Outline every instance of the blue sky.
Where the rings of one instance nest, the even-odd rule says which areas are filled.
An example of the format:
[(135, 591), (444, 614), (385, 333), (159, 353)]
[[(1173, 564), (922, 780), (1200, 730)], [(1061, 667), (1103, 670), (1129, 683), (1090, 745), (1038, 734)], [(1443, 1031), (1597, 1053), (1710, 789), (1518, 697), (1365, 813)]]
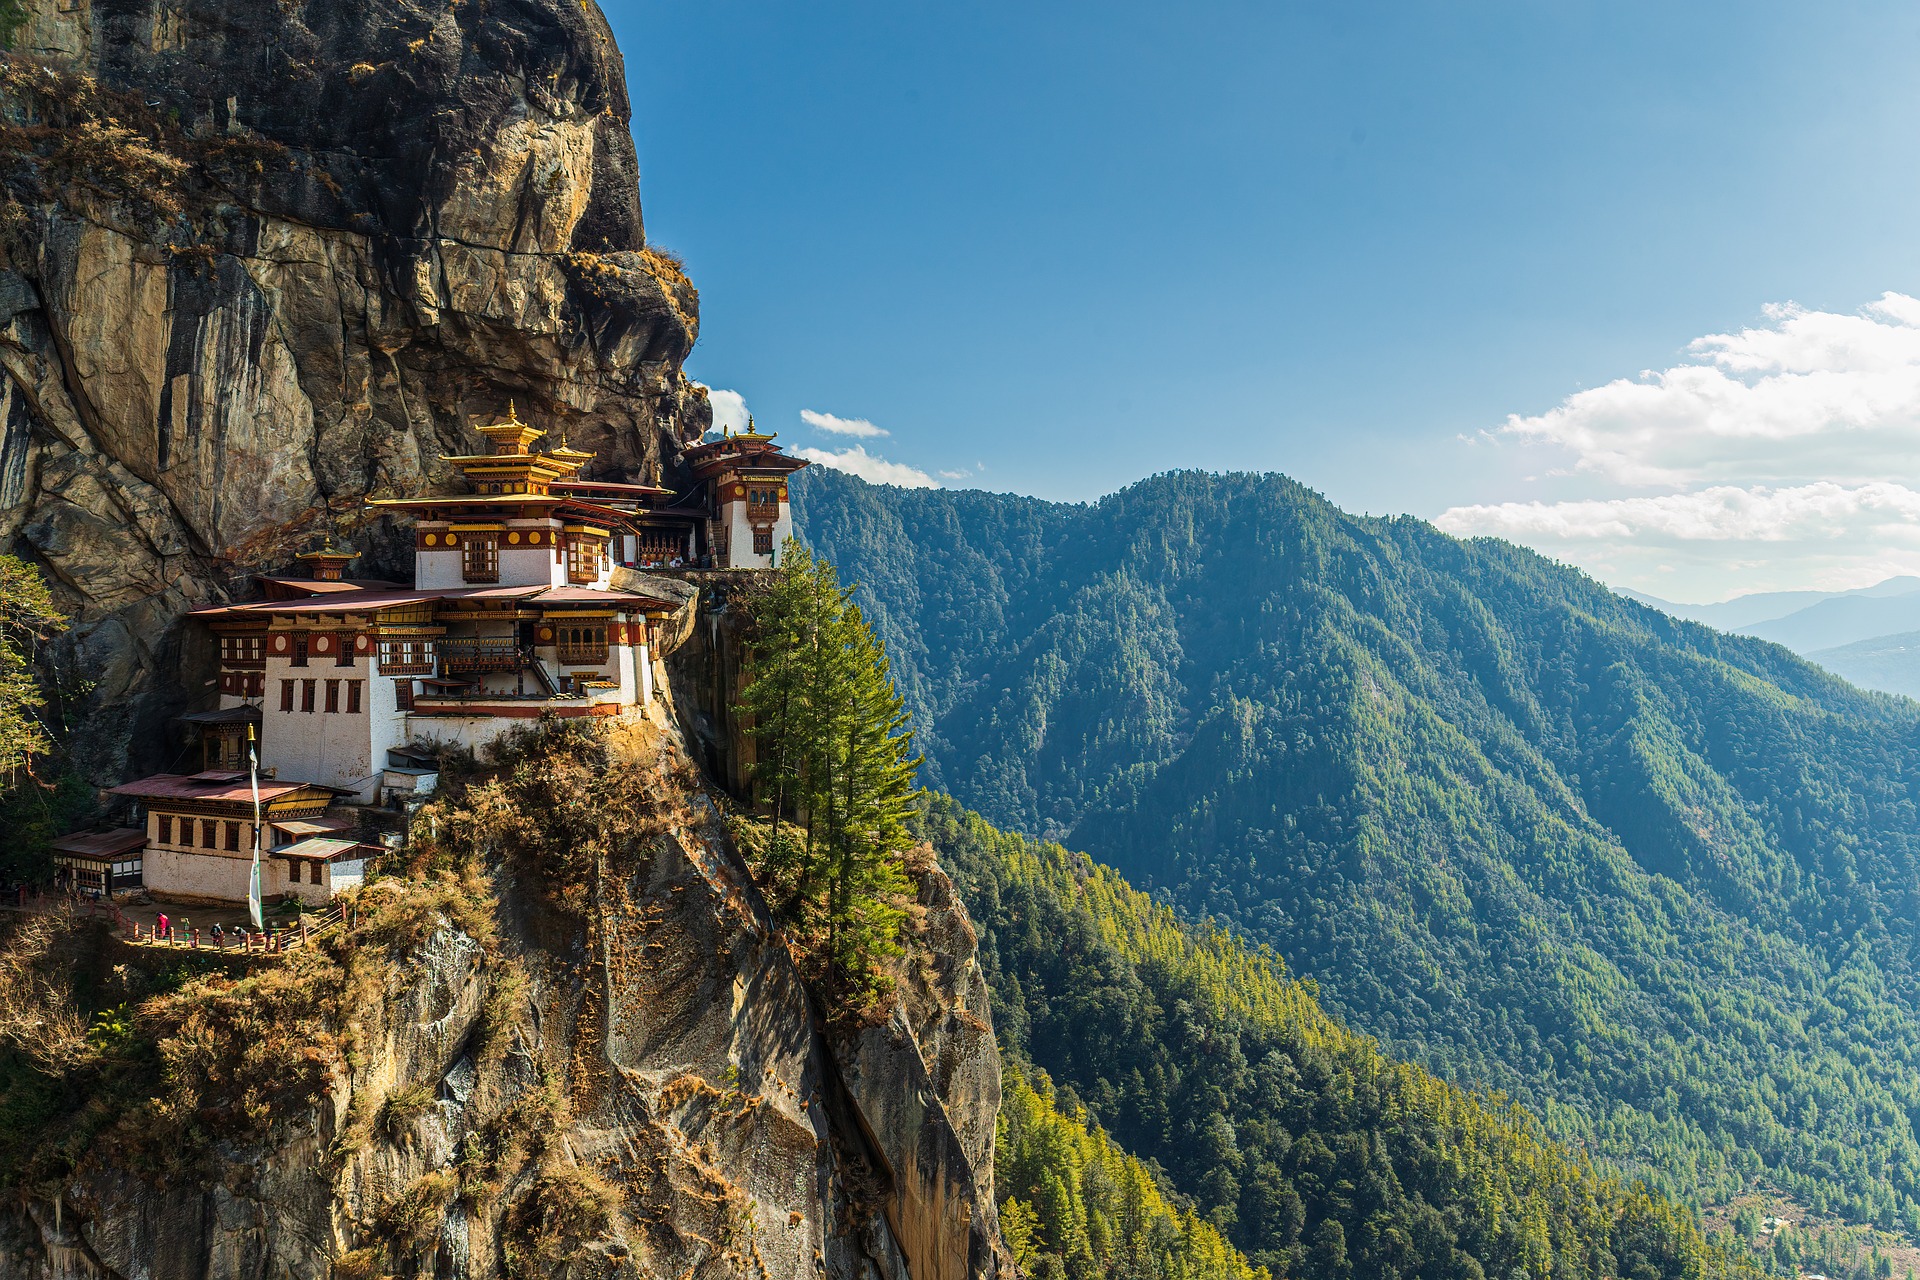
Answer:
[(1138, 5), (606, 3), (628, 67), (650, 238), (684, 256), (704, 302), (694, 376), (734, 393), (794, 446), (883, 459), (937, 481), (1079, 500), (1171, 467), (1282, 470), (1356, 511), (1411, 511), (1463, 533), (1496, 531), (1621, 582), (1684, 600), (1809, 584), (1848, 586), (1920, 565), (1920, 386), (1920, 262), (1920, 8), (1890, 4), (1403, 3)]

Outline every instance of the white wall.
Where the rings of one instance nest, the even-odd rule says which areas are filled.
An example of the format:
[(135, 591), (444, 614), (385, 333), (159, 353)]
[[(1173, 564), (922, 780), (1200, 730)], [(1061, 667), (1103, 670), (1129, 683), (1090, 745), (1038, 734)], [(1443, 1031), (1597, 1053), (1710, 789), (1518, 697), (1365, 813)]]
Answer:
[(793, 527), (789, 505), (781, 501), (773, 531), (773, 554), (754, 554), (753, 549), (753, 530), (748, 518), (749, 504), (743, 500), (728, 499), (722, 506), (722, 521), (729, 531), (729, 550), (727, 567), (742, 568), (769, 568), (773, 566), (786, 539), (792, 536)]
[[(374, 654), (355, 654), (353, 666), (338, 667), (332, 654), (312, 654), (306, 667), (292, 665), (291, 654), (274, 654), (270, 636), (266, 670), (266, 693), (262, 707), (260, 762), (280, 779), (351, 788), (364, 803), (374, 801), (379, 771), (386, 763), (385, 751), (398, 729), (391, 678), (379, 677)], [(362, 704), (359, 713), (348, 713), (348, 681), (362, 681)], [(340, 680), (339, 712), (326, 712), (326, 680)], [(295, 681), (293, 712), (281, 711), (281, 680)], [(315, 711), (302, 712), (302, 681), (315, 680)]]

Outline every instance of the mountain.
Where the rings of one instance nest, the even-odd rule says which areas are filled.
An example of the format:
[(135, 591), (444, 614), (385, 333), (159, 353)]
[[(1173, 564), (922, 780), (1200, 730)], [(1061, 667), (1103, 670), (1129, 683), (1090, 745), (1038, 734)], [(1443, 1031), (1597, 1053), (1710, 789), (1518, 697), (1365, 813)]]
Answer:
[(1920, 578), (1900, 575), (1869, 587), (1843, 592), (1806, 591), (1755, 593), (1709, 605), (1678, 604), (1639, 592), (1623, 590), (1622, 595), (1680, 618), (1774, 641), (1803, 654), (1909, 630), (1920, 625)]
[(1805, 655), (1876, 638), (1920, 629), (1920, 589), (1899, 595), (1882, 597), (1850, 595), (1823, 601), (1781, 617), (1740, 628), (1744, 633), (1779, 643)]
[[(1704, 1242), (1689, 1213), (1603, 1176), (1544, 1137), (1536, 1120), (1517, 1109), (1464, 1093), (1398, 1061), (1325, 1014), (1310, 983), (1291, 978), (1274, 958), (1209, 925), (1189, 926), (1086, 856), (996, 830), (946, 797), (932, 796), (919, 824), (968, 904), (1003, 1046), (1016, 1061), (1038, 1062), (1070, 1110), (1084, 1105), (1126, 1149), (1151, 1158), (1199, 1213), (1279, 1278), (1394, 1280), (1537, 1274), (1574, 1277), (1697, 1277), (1740, 1272)], [(1086, 1251), (1072, 1225), (1074, 1197), (1034, 1169), (1033, 1143), (1014, 1141), (1000, 1150), (1002, 1222), (1037, 1219), (1036, 1242), (1067, 1260)], [(1032, 1109), (1016, 1084), (1002, 1118)], [(1146, 1277), (1166, 1272), (1118, 1269), (1074, 1274)], [(1036, 1278), (1063, 1272), (1029, 1265)]]
[(1920, 630), (1888, 635), (1882, 635), (1833, 648), (1810, 651), (1806, 657), (1858, 686), (1920, 699)]
[(814, 467), (794, 489), (804, 535), (855, 581), (924, 732), (928, 777), (995, 823), (1092, 850), (1190, 915), (1215, 915), (1316, 981), (1332, 1012), (1451, 1080), (1502, 1088), (1540, 1114), (1551, 1132), (1682, 1195), (1718, 1200), (1757, 1183), (1787, 1189), (1812, 1206), (1920, 1234), (1920, 809), (1920, 706), (1862, 692), (1774, 644), (1713, 631), (1623, 599), (1575, 571), (1498, 540), (1458, 541), (1413, 518), (1359, 519), (1281, 476), (1165, 474), (1084, 507), (973, 492), (893, 490)]

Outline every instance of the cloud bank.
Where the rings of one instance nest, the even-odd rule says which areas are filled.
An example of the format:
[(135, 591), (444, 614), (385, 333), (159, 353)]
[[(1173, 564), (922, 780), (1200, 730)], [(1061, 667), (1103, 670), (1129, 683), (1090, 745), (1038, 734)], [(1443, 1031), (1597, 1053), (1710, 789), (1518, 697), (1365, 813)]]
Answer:
[(1451, 507), (1435, 521), (1450, 533), (1507, 537), (1573, 561), (1611, 581), (1688, 599), (1714, 599), (1746, 589), (1858, 586), (1920, 565), (1920, 300), (1890, 291), (1854, 315), (1820, 311), (1789, 304), (1768, 307), (1763, 324), (1692, 341), (1686, 362), (1575, 393), (1541, 415), (1514, 415), (1480, 440), (1538, 455), (1560, 490), (1580, 494), (1562, 501), (1514, 501)]
[(1810, 480), (1862, 481), (1915, 472), (1915, 447), (1920, 444), (1920, 299), (1889, 292), (1856, 315), (1811, 311), (1788, 303), (1766, 309), (1771, 325), (1699, 338), (1689, 345), (1694, 361), (1577, 393), (1543, 415), (1511, 417), (1494, 435), (1526, 444), (1552, 446), (1571, 455), (1574, 470), (1628, 486), (1686, 486), (1706, 482)]
[(708, 398), (712, 411), (714, 428), (723, 428), (731, 433), (746, 430), (749, 420), (749, 413), (743, 396), (735, 390), (708, 388)]
[(850, 419), (816, 411), (803, 409), (799, 412), (803, 422), (819, 430), (834, 434), (860, 438), (887, 437), (891, 433), (866, 419)]
[(908, 488), (939, 488), (939, 484), (928, 473), (904, 464), (896, 463), (868, 453), (863, 445), (856, 445), (837, 453), (816, 447), (805, 447), (794, 450), (795, 454), (810, 461), (852, 474), (872, 483), (892, 485)]

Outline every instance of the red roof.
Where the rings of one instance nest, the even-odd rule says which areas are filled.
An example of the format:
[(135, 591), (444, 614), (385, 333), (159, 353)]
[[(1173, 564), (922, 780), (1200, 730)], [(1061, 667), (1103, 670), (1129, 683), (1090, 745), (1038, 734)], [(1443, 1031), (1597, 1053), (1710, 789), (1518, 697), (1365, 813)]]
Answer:
[[(196, 781), (193, 777), (162, 773), (109, 789), (109, 794), (152, 800), (251, 801), (253, 791), (243, 774), (238, 781)], [(265, 779), (260, 782), (260, 798), (264, 802), (310, 788), (334, 792), (341, 790), (305, 782)]]
[(105, 861), (144, 848), (148, 841), (143, 828), (123, 828), (107, 832), (93, 833), (78, 833), (62, 837), (51, 842), (51, 849), (56, 853)]
[(528, 602), (538, 605), (600, 604), (615, 608), (672, 610), (675, 606), (670, 602), (637, 593), (614, 589), (596, 589), (573, 586), (549, 588)]
[(672, 494), (673, 490), (657, 486), (594, 480), (553, 481), (549, 487), (554, 491), (566, 494), (575, 493), (605, 493), (619, 495), (646, 496), (666, 496)]

